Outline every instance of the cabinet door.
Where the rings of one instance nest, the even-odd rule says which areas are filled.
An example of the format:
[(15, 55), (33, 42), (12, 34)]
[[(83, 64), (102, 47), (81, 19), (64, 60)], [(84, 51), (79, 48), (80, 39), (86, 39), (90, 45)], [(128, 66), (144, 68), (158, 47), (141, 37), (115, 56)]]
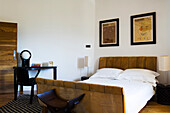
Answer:
[(13, 90), (14, 84), (14, 75), (13, 66), (17, 66), (17, 60), (16, 56), (17, 48), (17, 25), (16, 23), (12, 23), (0, 22), (0, 93), (10, 93), (14, 92), (14, 88)]

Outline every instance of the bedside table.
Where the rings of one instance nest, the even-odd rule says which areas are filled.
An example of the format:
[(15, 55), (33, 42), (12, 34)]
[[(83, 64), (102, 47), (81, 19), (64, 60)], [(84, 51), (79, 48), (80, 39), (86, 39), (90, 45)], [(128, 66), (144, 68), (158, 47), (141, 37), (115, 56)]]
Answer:
[(156, 91), (157, 101), (159, 104), (170, 105), (170, 85), (168, 85), (158, 84), (156, 88)]
[(83, 76), (81, 77), (81, 81), (89, 79), (91, 77)]

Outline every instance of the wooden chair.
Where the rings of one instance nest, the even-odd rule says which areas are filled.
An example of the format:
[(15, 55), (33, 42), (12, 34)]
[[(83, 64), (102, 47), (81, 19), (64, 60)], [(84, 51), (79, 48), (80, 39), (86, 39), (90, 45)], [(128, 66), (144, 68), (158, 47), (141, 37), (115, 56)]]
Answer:
[(27, 70), (23, 68), (17, 68), (16, 71), (16, 83), (14, 87), (15, 93), (15, 100), (17, 100), (18, 85), (20, 85), (20, 87), (27, 86), (31, 86), (31, 91), (30, 100), (30, 104), (32, 104), (32, 100), (34, 95), (34, 85), (36, 84), (35, 77), (36, 79), (39, 73), (39, 70), (37, 74), (34, 78), (29, 78), (28, 70)]
[(37, 94), (38, 98), (45, 104), (47, 105), (48, 111), (49, 109), (51, 113), (71, 113), (71, 111), (75, 106), (76, 105), (82, 100), (85, 95), (85, 94), (80, 95), (80, 96), (68, 101), (65, 100), (57, 96), (56, 91), (55, 93), (55, 89), (39, 94)]

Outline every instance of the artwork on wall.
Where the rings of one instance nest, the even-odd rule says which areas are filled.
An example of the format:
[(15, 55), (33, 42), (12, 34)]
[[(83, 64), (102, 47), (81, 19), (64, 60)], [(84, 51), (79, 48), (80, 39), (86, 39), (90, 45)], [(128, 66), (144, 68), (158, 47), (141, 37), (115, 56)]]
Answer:
[(100, 33), (100, 41), (99, 43), (100, 47), (115, 46), (119, 46), (119, 20), (118, 18), (116, 19), (104, 20), (99, 22), (100, 26), (99, 25)]
[(150, 12), (152, 13), (148, 13), (137, 15), (131, 16), (131, 45), (135, 45), (148, 44), (156, 44), (156, 12)]

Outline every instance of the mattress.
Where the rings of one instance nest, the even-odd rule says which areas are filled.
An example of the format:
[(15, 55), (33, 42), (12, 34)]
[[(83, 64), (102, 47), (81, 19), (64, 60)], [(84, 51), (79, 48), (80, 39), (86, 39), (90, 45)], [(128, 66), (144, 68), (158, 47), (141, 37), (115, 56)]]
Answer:
[(148, 83), (146, 83), (139, 81), (123, 80), (115, 80), (109, 79), (105, 78), (107, 79), (95, 78), (96, 79), (92, 78), (94, 79), (89, 79), (81, 82), (93, 84), (99, 84), (103, 85), (114, 86), (123, 87), (125, 96), (125, 105), (126, 113), (137, 113), (147, 104), (148, 100), (150, 100), (154, 94), (156, 92), (153, 89), (153, 88), (152, 84)]

